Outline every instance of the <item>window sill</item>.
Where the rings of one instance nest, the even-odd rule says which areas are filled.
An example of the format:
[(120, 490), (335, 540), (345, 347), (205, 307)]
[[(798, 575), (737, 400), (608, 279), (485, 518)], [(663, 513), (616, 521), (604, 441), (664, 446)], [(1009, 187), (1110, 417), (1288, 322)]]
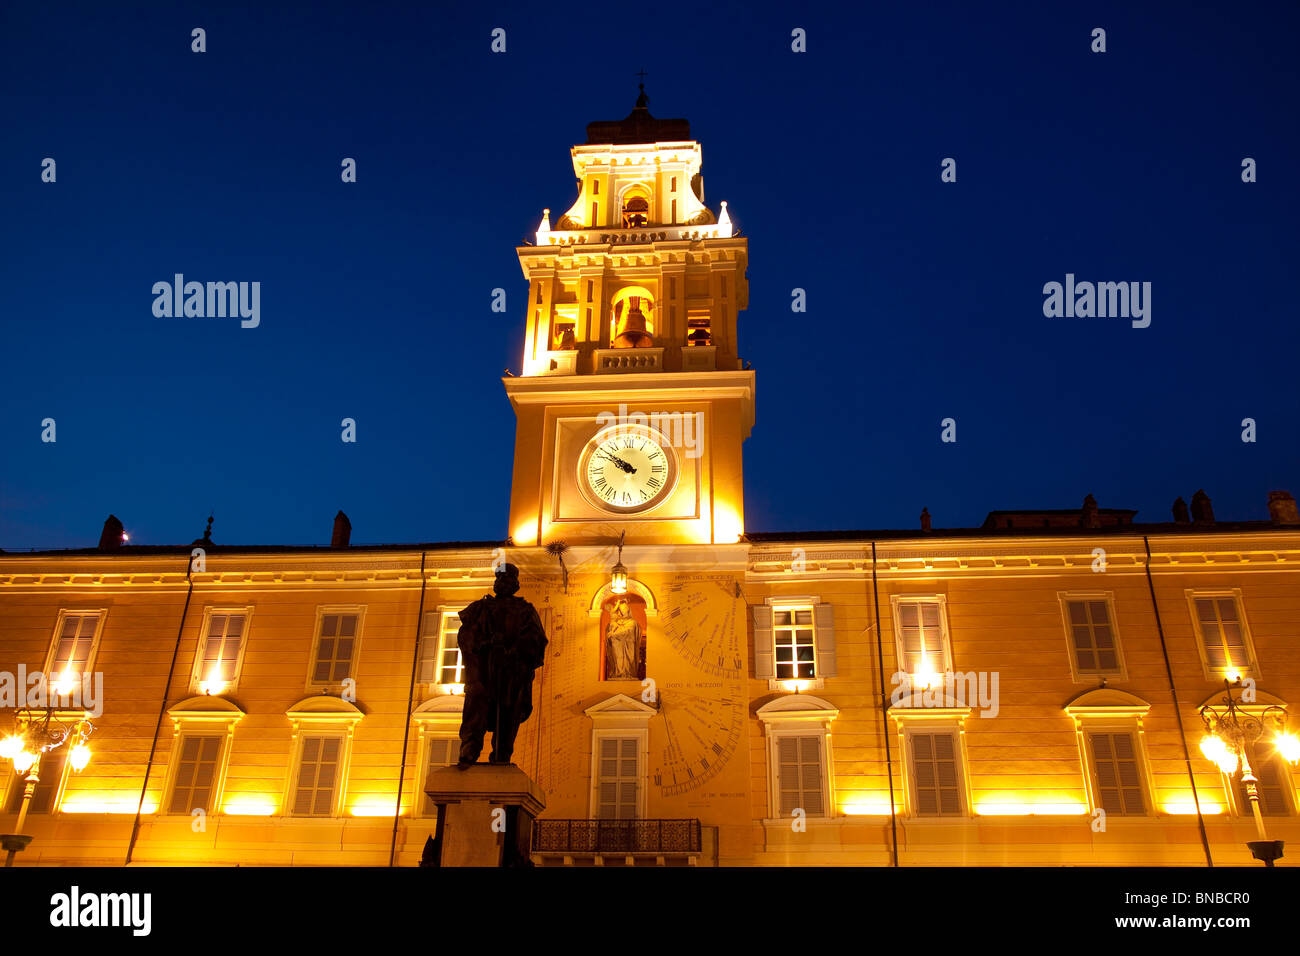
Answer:
[(824, 689), (824, 678), (819, 677), (808, 679), (788, 679), (768, 678), (768, 690), (783, 691), (789, 693), (799, 693)]

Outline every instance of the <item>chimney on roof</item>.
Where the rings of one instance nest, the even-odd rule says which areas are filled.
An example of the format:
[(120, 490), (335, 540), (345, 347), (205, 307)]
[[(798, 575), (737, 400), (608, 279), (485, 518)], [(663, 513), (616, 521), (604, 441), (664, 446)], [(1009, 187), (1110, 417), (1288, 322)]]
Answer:
[(1191, 505), (1191, 513), (1194, 522), (1200, 524), (1214, 524), (1215, 520), (1211, 500), (1204, 490), (1200, 489), (1194, 494)]
[(1172, 510), (1175, 523), (1185, 524), (1190, 523), (1190, 516), (1187, 504), (1180, 495), (1173, 504)]
[(1300, 525), (1300, 511), (1293, 496), (1288, 491), (1271, 491), (1269, 495), (1268, 506), (1272, 522), (1276, 525), (1283, 526), (1291, 526)]
[(1081, 511), (1081, 526), (1087, 528), (1100, 528), (1100, 520), (1096, 500), (1092, 494), (1088, 494), (1084, 499)]
[(927, 532), (931, 530), (931, 517), (928, 508), (923, 507), (920, 517), (921, 530)]
[(122, 546), (124, 534), (124, 527), (118, 518), (110, 513), (104, 524), (98, 546), (99, 550), (118, 550)]
[(352, 526), (346, 514), (340, 510), (336, 514), (334, 521), (331, 543), (331, 547), (338, 548), (344, 548), (349, 546)]

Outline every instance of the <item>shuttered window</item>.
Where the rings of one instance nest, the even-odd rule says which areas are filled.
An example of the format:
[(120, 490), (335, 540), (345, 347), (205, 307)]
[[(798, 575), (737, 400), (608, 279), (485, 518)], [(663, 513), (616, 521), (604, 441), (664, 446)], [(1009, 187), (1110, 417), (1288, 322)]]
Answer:
[[(435, 769), (456, 763), (459, 755), (460, 740), (456, 737), (429, 737), (427, 741), (427, 754), (424, 775), (419, 782), (421, 790), (429, 772)], [(422, 809), (425, 815), (436, 815), (437, 811), (436, 805), (426, 792)]]
[(55, 642), (54, 652), (49, 670), (50, 677), (55, 680), (65, 674), (79, 676), (87, 670), (94, 645), (94, 640), (100, 617), (99, 613), (76, 612), (66, 614), (63, 618)]
[(1235, 598), (1231, 596), (1208, 596), (1195, 598), (1196, 615), (1207, 663), (1211, 671), (1224, 671), (1236, 668), (1247, 668), (1250, 664), (1249, 656)]
[(638, 738), (603, 737), (598, 739), (597, 819), (631, 819), (637, 816), (639, 774), (638, 761)]
[(1089, 733), (1094, 765), (1098, 805), (1109, 814), (1128, 815), (1143, 815), (1146, 811), (1134, 734), (1123, 732), (1101, 733)]
[(1080, 674), (1103, 674), (1118, 673), (1120, 669), (1117, 651), (1107, 601), (1103, 599), (1071, 600), (1067, 602), (1071, 635), (1071, 644), (1075, 658), (1076, 672)]
[(773, 635), (775, 651), (775, 675), (777, 679), (811, 679), (815, 677), (815, 649), (813, 619), (813, 608), (809, 607), (774, 607)]
[[(1275, 816), (1290, 815), (1291, 810), (1284, 791), (1284, 786), (1291, 786), (1290, 771), (1284, 769), (1279, 759), (1275, 757), (1256, 758), (1251, 761), (1257, 780), (1257, 790), (1261, 814)], [(1246, 816), (1254, 816), (1244, 781), (1238, 780), (1239, 812)]]
[(947, 659), (944, 635), (943, 608), (940, 602), (933, 600), (906, 600), (898, 602), (899, 654), (903, 669), (910, 674), (945, 673), (951, 668)]
[(190, 814), (195, 808), (210, 812), (222, 741), (222, 737), (206, 735), (187, 735), (181, 740), (176, 774), (169, 809), (169, 813)]
[(776, 739), (777, 766), (778, 814), (786, 819), (797, 809), (802, 809), (806, 816), (821, 816), (825, 814), (825, 801), (822, 784), (822, 736), (781, 736)]
[(916, 797), (916, 815), (927, 817), (962, 815), (961, 783), (956, 736), (950, 732), (910, 734), (913, 780)]
[(357, 631), (358, 615), (351, 613), (326, 613), (321, 616), (321, 627), (313, 670), (313, 681), (322, 684), (336, 684), (351, 676)]
[(303, 738), (299, 771), (294, 790), (293, 814), (304, 816), (330, 816), (333, 811), (335, 794), (340, 772), (340, 762), (343, 742), (340, 737), (311, 735)]
[(454, 612), (435, 611), (426, 614), (422, 633), (417, 682), (429, 684), (451, 684), (464, 682), (464, 668), (458, 641), (460, 622), (458, 614)]
[(208, 627), (204, 642), (198, 677), (200, 682), (219, 682), (230, 683), (235, 681), (243, 638), (246, 614), (222, 611), (212, 613), (208, 619)]
[[(28, 807), (28, 813), (50, 813), (55, 807), (55, 798), (63, 778), (67, 751), (67, 747), (61, 747), (42, 753), (38, 771), (38, 781)], [(19, 813), (23, 799), (26, 785), (25, 779), (26, 774), (13, 773), (11, 787), (6, 805), (6, 813)]]

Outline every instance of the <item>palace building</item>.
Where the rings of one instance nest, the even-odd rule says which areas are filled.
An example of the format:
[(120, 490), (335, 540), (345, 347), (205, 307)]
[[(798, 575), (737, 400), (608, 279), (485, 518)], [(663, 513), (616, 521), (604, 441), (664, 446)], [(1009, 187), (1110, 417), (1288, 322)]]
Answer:
[[(330, 547), (225, 546), (210, 535), (174, 548), (128, 545), (111, 516), (96, 549), (0, 555), (0, 671), (47, 675), (59, 689), (53, 721), (91, 720), (90, 760), (78, 771), (62, 746), (43, 755), (21, 832), (33, 838), (16, 865), (416, 865), (437, 818), (422, 786), (429, 770), (455, 761), (463, 690), (457, 612), (489, 591), (503, 560), (521, 568), (522, 595), (538, 607), (550, 641), (514, 758), (546, 795), (531, 848), (537, 865), (1256, 865), (1246, 844), (1261, 839), (1245, 783), (1205, 755), (1203, 709), (1230, 695), (1241, 712), (1276, 727), (1300, 701), (1300, 515), (1290, 494), (1273, 491), (1263, 521), (1219, 523), (1203, 491), (1166, 522), (1145, 524), (1087, 498), (1077, 510), (991, 512), (982, 528), (893, 530), (762, 533), (745, 527), (742, 448), (755, 423), (755, 372), (742, 360), (737, 317), (747, 308), (747, 239), (736, 234), (725, 204), (705, 205), (701, 150), (685, 120), (654, 119), (643, 94), (627, 119), (592, 123), (572, 154), (579, 195), (563, 215), (543, 214), (533, 243), (516, 249), (528, 287), (522, 375), (502, 379), (518, 420), (506, 540), (352, 547), (348, 518), (338, 513)], [(1300, 808), (1289, 753), (1265, 733), (1247, 749), (1268, 839), (1300, 842)], [(0, 760), (1, 830), (13, 833), (24, 798), (24, 776)], [(31, 681), (12, 676), (3, 716), (40, 714)]]

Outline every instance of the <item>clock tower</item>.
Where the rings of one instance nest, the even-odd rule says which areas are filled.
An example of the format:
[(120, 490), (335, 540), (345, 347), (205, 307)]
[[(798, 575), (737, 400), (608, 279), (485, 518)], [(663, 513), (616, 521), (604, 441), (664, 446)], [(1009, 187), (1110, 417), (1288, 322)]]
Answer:
[(743, 532), (742, 445), (754, 424), (754, 372), (741, 367), (737, 346), (737, 316), (747, 305), (747, 240), (736, 235), (724, 201), (715, 211), (705, 205), (700, 144), (692, 140), (687, 120), (653, 118), (643, 86), (634, 110), (623, 120), (589, 123), (586, 142), (570, 149), (578, 194), (571, 207), (552, 222), (549, 209), (544, 211), (534, 243), (516, 249), (529, 285), (522, 375), (502, 380), (517, 417), (509, 531), (515, 546), (606, 543), (626, 529), (628, 542), (733, 544)]

